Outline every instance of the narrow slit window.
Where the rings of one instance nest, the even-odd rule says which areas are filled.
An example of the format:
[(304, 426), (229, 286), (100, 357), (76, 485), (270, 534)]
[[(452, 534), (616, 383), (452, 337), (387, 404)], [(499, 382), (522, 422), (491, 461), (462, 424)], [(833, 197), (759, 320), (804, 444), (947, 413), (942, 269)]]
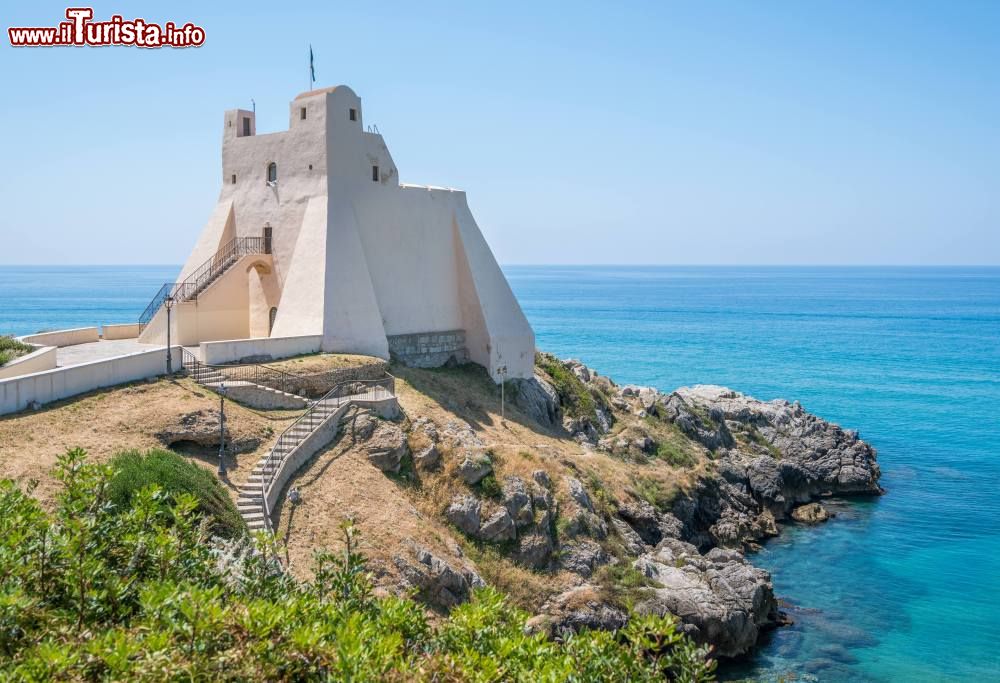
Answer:
[(231, 177), (231, 184), (235, 185), (236, 183), (236, 174), (232, 174)]
[(277, 180), (277, 167), (275, 162), (270, 162), (267, 167), (267, 183), (275, 183)]
[(378, 165), (372, 165), (372, 181), (377, 182), (380, 180), (379, 169)]
[(304, 107), (300, 108), (300, 118), (301, 120), (305, 120), (307, 118), (306, 109), (307, 108)]
[(352, 122), (357, 120), (357, 110), (353, 108), (349, 108), (349, 118)]

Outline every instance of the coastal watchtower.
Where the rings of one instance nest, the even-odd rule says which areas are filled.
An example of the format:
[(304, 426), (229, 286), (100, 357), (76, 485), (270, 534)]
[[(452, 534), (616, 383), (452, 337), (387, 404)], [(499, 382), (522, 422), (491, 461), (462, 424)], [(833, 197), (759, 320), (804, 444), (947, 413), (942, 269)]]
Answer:
[[(469, 209), (464, 192), (449, 188), (403, 184), (381, 133), (364, 129), (361, 99), (346, 85), (303, 92), (290, 103), (288, 130), (257, 135), (254, 112), (238, 109), (225, 112), (222, 151), (222, 186), (217, 204), (176, 281), (164, 286), (157, 298), (171, 296), (176, 303), (171, 320), (171, 337), (186, 346), (216, 340), (320, 336), (323, 351), (367, 354), (420, 366), (469, 361), (485, 366), (493, 378), (504, 365), (509, 378), (533, 376), (534, 334)], [(156, 298), (144, 316), (141, 342), (164, 343), (167, 321)]]

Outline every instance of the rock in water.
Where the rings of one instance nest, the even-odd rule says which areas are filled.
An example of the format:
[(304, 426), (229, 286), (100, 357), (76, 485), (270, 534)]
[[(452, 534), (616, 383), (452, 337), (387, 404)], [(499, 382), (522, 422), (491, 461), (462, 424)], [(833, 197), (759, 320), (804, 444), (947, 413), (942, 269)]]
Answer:
[(714, 549), (706, 555), (700, 555), (694, 546), (674, 539), (667, 539), (652, 553), (643, 556), (634, 562), (634, 567), (659, 586), (650, 590), (647, 598), (638, 604), (635, 609), (641, 613), (674, 614), (687, 626), (686, 631), (698, 641), (714, 645), (719, 656), (733, 657), (747, 653), (756, 643), (761, 630), (775, 625), (778, 620), (778, 608), (768, 573), (749, 564), (738, 551)]
[(791, 511), (791, 517), (796, 521), (807, 524), (815, 524), (825, 522), (832, 516), (827, 509), (818, 503), (811, 503), (797, 507)]

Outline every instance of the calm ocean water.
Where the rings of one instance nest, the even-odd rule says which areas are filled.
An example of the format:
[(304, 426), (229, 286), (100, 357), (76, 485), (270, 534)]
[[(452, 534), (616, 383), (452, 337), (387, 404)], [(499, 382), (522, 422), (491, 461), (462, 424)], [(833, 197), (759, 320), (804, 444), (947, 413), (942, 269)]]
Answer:
[[(854, 429), (878, 449), (887, 496), (837, 505), (838, 518), (819, 528), (789, 528), (753, 559), (773, 572), (776, 591), (788, 604), (796, 625), (776, 631), (752, 661), (726, 674), (770, 680), (792, 673), (801, 681), (899, 681), (1000, 680), (1000, 454), (1000, 268), (847, 268), (511, 267), (504, 269), (537, 334), (538, 348), (581, 360), (618, 381), (654, 385), (664, 390), (695, 383), (720, 383), (761, 398), (799, 399), (809, 411)], [(157, 267), (0, 268), (0, 334), (134, 320), (160, 284), (176, 275), (176, 266)]]

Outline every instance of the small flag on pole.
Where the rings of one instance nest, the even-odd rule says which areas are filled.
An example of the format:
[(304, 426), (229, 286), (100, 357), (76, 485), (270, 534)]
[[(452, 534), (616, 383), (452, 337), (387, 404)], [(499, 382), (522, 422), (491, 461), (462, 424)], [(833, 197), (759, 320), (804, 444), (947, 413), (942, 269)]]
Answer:
[(309, 49), (310, 53), (309, 60), (310, 58), (310, 90), (312, 89), (315, 82), (315, 78), (314, 59), (313, 52), (311, 44)]

